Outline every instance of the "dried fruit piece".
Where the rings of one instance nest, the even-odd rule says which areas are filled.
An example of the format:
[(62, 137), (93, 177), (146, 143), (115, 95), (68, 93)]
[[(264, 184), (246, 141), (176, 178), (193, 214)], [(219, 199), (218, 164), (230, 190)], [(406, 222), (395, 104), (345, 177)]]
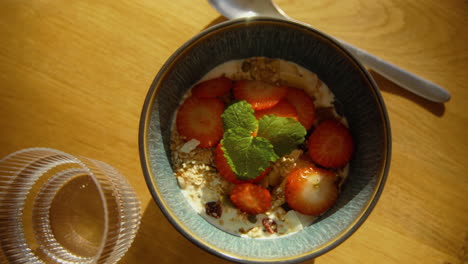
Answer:
[(334, 173), (321, 169), (315, 167), (311, 165), (309, 166), (293, 170), (288, 174), (285, 189), (285, 197), (286, 201), (291, 208), (303, 214), (319, 216), (327, 210), (336, 202), (338, 195), (338, 189), (335, 180), (336, 177)]
[(218, 201), (210, 201), (212, 202), (207, 202), (205, 205), (205, 210), (206, 214), (215, 218), (220, 218), (222, 215), (222, 210), (221, 203)]
[(262, 223), (266, 231), (271, 234), (277, 233), (277, 224), (273, 219), (267, 218), (263, 218), (262, 221)]
[(250, 214), (258, 214), (266, 212), (271, 206), (271, 196), (270, 192), (266, 189), (257, 185), (250, 183), (244, 183), (235, 185), (231, 192), (230, 198), (232, 202), (237, 208), (243, 212)]
[(224, 104), (219, 100), (215, 98), (203, 98), (189, 97), (180, 107), (177, 116), (176, 123), (179, 134), (187, 139), (187, 140), (196, 139), (200, 142), (199, 147), (211, 147), (216, 145), (221, 140), (224, 131), (221, 116), (224, 110)]
[(248, 215), (247, 218), (248, 221), (253, 224), (257, 223), (257, 216), (255, 215)]

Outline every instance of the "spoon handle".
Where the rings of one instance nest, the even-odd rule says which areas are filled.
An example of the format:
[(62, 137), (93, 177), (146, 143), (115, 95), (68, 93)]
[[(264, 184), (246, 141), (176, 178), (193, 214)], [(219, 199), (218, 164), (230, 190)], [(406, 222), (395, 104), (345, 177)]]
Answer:
[(451, 97), (449, 92), (440, 86), (396, 66), (365, 51), (360, 49), (340, 40), (338, 41), (361, 62), (369, 67), (381, 75), (402, 87), (422, 97), (434, 102), (442, 103), (448, 101)]
[[(411, 73), (373, 55), (365, 51), (355, 47), (343, 41), (337, 40), (339, 42), (361, 62), (371, 68), (378, 73), (388, 79), (402, 87), (422, 97), (435, 102), (442, 103), (448, 101), (451, 97), (449, 92), (440, 86)], [(243, 17), (258, 16), (266, 16), (281, 19), (289, 20), (298, 23), (305, 24), (290, 17), (270, 0), (266, 0), (262, 1), (258, 0), (253, 1), (249, 0), (233, 0), (229, 1), (221, 0), (209, 0), (210, 4), (222, 14), (230, 19)]]

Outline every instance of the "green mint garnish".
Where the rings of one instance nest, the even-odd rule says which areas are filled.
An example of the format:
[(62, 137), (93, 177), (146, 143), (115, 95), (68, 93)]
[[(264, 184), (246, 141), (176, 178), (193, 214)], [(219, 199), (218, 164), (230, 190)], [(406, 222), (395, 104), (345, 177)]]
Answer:
[(252, 132), (256, 130), (258, 126), (258, 121), (254, 115), (254, 111), (251, 106), (245, 101), (239, 101), (227, 107), (222, 116), (224, 126), (224, 130), (227, 131), (233, 128), (243, 128), (248, 131)]
[(307, 132), (305, 128), (297, 121), (291, 118), (279, 117), (272, 115), (262, 117), (259, 121), (259, 127), (258, 131), (257, 136), (266, 138), (271, 142), (274, 147), (274, 149), (278, 156), (283, 156), (289, 154), (292, 150), (296, 149), (298, 145), (303, 143)]
[(270, 166), (270, 162), (274, 162), (279, 158), (275, 152), (272, 144), (267, 139), (260, 137), (253, 137), (248, 130), (241, 128), (232, 128), (225, 132), (224, 136), (221, 142), (223, 151), (228, 163), (239, 180), (247, 180), (256, 178), (260, 173)]
[[(223, 151), (228, 163), (238, 179), (243, 180), (255, 179), (262, 172), (280, 157), (288, 154), (305, 141), (306, 130), (299, 122), (291, 118), (279, 117), (274, 115), (264, 116), (258, 122), (250, 105), (245, 101), (239, 101), (227, 107), (222, 116), (225, 133), (221, 142)], [(256, 137), (252, 137), (252, 133), (258, 128), (258, 132)]]

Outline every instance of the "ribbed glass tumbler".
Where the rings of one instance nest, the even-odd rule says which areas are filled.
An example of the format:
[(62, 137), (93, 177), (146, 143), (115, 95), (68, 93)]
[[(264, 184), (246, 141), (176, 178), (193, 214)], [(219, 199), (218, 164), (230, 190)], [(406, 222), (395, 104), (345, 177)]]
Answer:
[(135, 238), (141, 220), (140, 202), (124, 176), (112, 167), (102, 162), (84, 157), (76, 157), (57, 150), (45, 148), (31, 148), (18, 151), (7, 156), (0, 161), (0, 263), (81, 263), (116, 263), (126, 252)]

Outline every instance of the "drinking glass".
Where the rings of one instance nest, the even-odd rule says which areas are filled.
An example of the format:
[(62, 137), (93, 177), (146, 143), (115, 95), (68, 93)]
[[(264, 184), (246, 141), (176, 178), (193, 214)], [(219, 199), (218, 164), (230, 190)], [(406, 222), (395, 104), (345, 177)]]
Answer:
[(19, 263), (115, 263), (125, 254), (133, 241), (139, 226), (141, 217), (139, 200), (123, 175), (106, 163), (85, 157), (77, 157), (61, 151), (47, 148), (30, 148), (18, 151), (7, 156), (0, 161), (0, 262)]

